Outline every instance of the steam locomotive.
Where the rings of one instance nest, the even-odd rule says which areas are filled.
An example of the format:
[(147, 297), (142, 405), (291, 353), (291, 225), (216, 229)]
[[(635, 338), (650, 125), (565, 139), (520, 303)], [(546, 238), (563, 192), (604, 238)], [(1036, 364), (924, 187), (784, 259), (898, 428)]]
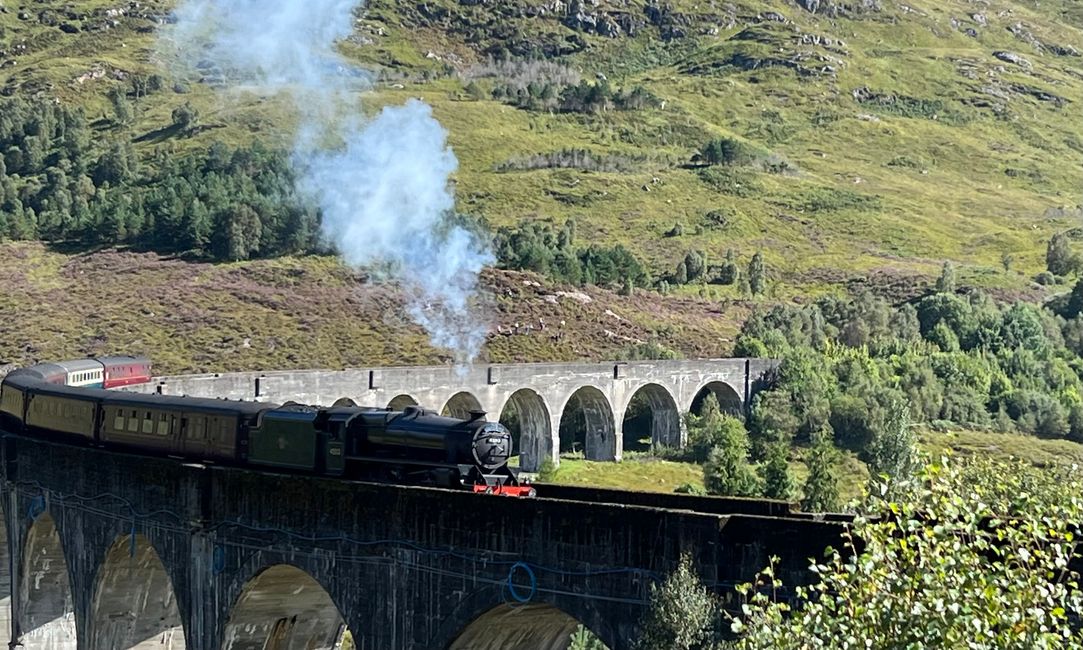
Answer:
[[(189, 460), (364, 480), (465, 489), (509, 496), (535, 496), (534, 488), (520, 482), (508, 463), (512, 450), (512, 436), (501, 424), (486, 421), (483, 412), (473, 412), (467, 420), (445, 417), (415, 406), (399, 411), (356, 406), (351, 400), (341, 400), (329, 408), (290, 403), (278, 406), (252, 402), (145, 394), (106, 390), (88, 374), (98, 369), (91, 364), (84, 369), (81, 362), (62, 362), (12, 371), (0, 384), (0, 424), (5, 431), (39, 437)], [(75, 385), (67, 384), (74, 372)]]

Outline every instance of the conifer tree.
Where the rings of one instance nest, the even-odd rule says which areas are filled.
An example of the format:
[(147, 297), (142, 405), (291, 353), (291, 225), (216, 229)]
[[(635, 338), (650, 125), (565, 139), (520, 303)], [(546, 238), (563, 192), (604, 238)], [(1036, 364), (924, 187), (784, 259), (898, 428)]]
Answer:
[(838, 474), (837, 465), (838, 453), (831, 440), (830, 429), (825, 429), (816, 433), (807, 463), (809, 472), (803, 491), (802, 509), (811, 512), (829, 512), (838, 510), (840, 506), (839, 499)]
[(776, 444), (769, 448), (766, 462), (760, 466), (760, 475), (764, 488), (763, 493), (764, 497), (773, 499), (788, 500), (792, 499), (795, 487), (789, 471), (789, 465), (787, 459), (787, 450), (784, 445)]

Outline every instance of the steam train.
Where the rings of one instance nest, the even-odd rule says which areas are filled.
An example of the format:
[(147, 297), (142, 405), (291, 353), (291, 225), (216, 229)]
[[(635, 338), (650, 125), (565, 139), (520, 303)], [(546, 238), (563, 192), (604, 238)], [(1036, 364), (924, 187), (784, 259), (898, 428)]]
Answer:
[(0, 384), (0, 424), (5, 431), (73, 443), (99, 446), (187, 460), (363, 480), (454, 488), (511, 496), (535, 496), (534, 488), (521, 482), (508, 464), (513, 445), (510, 432), (500, 424), (486, 421), (483, 412), (473, 412), (468, 420), (445, 417), (415, 406), (399, 411), (358, 406), (346, 398), (327, 408), (289, 402), (284, 405), (115, 391), (106, 388), (137, 383), (145, 369), (149, 381), (149, 362), (142, 358), (118, 357), (41, 365), (13, 371)]

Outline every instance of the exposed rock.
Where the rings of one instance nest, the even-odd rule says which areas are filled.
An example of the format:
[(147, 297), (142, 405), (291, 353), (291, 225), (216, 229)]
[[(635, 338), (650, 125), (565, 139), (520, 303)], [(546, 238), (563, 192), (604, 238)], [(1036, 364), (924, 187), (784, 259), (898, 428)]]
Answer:
[(996, 51), (992, 55), (999, 60), (1017, 65), (1028, 69), (1032, 67), (1032, 63), (1027, 59), (1021, 55), (1006, 51)]

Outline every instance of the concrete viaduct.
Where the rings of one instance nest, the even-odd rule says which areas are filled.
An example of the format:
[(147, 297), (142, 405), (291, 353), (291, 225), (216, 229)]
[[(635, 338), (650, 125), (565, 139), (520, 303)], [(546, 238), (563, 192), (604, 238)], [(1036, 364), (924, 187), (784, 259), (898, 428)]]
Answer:
[(723, 596), (778, 555), (778, 572), (788, 585), (808, 581), (808, 560), (839, 541), (842, 525), (793, 511), (785, 503), (539, 485), (540, 498), (524, 500), (428, 488), (392, 486), (258, 472), (133, 455), (2, 434), (0, 593), (11, 594), (0, 614), (10, 617), (0, 628), (0, 647), (32, 650), (333, 650), (348, 629), (362, 650), (564, 650), (579, 623), (588, 627), (612, 650), (628, 649), (647, 605), (651, 585), (673, 569), (682, 553), (691, 555), (703, 580)]
[[(714, 393), (723, 409), (740, 415), (778, 362), (764, 359), (719, 359), (714, 360), (475, 365), (461, 370), (450, 366), (233, 373), (163, 377), (138, 389), (170, 394), (281, 402), (290, 400), (327, 405), (346, 396), (360, 405), (398, 408), (415, 404), (461, 417), (473, 410), (487, 411), (491, 418), (508, 422), (519, 438), (521, 468), (531, 471), (538, 470), (546, 457), (558, 464), (560, 450), (576, 447), (590, 460), (621, 460), (626, 441), (625, 416), (634, 406), (647, 415), (651, 441), (656, 445), (681, 446), (685, 440), (682, 413), (696, 409), (707, 393)], [(560, 431), (573, 440), (561, 440)]]

